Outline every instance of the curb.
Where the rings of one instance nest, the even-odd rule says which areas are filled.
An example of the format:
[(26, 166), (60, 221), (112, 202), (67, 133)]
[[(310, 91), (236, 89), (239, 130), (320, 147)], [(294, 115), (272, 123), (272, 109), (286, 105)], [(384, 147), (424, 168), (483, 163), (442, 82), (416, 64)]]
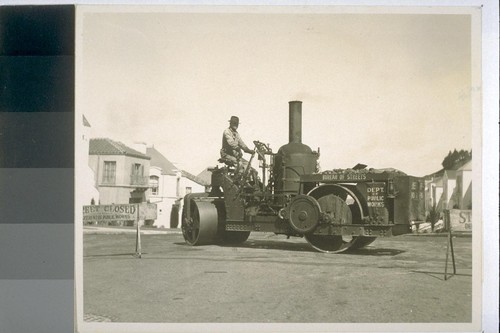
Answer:
[[(83, 226), (83, 234), (134, 234), (137, 232), (136, 228), (110, 227), (103, 227), (87, 226)], [(145, 228), (141, 228), (140, 232), (143, 235), (154, 235), (154, 234), (158, 235), (163, 234), (182, 234), (182, 229), (161, 229)]]
[[(443, 232), (439, 233), (412, 233), (404, 234), (404, 236), (423, 237), (446, 237), (448, 236), (448, 232)], [(472, 233), (464, 232), (452, 232), (452, 236), (455, 237), (472, 237)]]

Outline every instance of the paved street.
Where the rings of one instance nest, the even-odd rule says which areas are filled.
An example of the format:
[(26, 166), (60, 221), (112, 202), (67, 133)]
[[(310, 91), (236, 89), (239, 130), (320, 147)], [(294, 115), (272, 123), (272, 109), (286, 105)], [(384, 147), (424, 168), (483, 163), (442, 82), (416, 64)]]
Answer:
[(208, 246), (192, 247), (185, 244), (181, 234), (177, 232), (152, 232), (142, 235), (142, 259), (135, 258), (135, 233), (103, 233), (88, 231), (84, 234), (84, 312), (86, 321), (194, 323), (198, 322), (327, 323), (404, 323), (471, 322), (472, 266), (470, 237), (454, 237), (457, 274), (445, 282), (444, 273), (447, 238), (442, 236), (407, 235), (386, 239), (378, 239), (366, 248), (345, 254), (325, 254), (314, 251), (303, 238), (289, 239), (269, 233), (252, 233), (248, 241), (236, 247)]

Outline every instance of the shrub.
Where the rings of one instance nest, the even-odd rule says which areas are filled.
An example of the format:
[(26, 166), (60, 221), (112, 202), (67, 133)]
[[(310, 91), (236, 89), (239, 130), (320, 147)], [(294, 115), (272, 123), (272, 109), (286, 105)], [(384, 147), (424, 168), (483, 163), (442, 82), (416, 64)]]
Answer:
[(437, 209), (436, 204), (433, 204), (433, 205), (430, 209), (428, 214), (426, 220), (431, 223), (431, 230), (434, 231), (434, 227), (436, 223), (440, 218), (441, 212)]

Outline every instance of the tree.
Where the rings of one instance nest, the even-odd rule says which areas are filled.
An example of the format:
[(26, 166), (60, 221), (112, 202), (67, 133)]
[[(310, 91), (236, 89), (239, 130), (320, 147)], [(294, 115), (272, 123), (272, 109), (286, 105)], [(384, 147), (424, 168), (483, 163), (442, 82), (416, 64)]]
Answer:
[(447, 156), (443, 159), (442, 164), (443, 168), (446, 170), (455, 170), (459, 168), (472, 158), (472, 149), (470, 152), (466, 150), (460, 149), (462, 150), (458, 151), (455, 148), (453, 152), (450, 150)]
[(435, 225), (439, 220), (441, 213), (437, 208), (435, 202), (429, 211), (429, 212), (426, 220), (431, 223), (431, 231), (434, 232), (434, 229)]

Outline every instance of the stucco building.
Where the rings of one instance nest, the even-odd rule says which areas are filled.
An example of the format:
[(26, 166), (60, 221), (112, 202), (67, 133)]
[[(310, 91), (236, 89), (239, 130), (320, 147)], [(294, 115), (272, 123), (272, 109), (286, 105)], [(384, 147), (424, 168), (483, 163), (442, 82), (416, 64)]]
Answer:
[(456, 193), (457, 187), (456, 170), (445, 170), (443, 177), (443, 190), (442, 209), (449, 209), (456, 208), (457, 202), (457, 198)]
[(89, 148), (89, 165), (94, 173), (94, 186), (99, 190), (99, 202), (95, 203), (106, 204), (121, 204), (147, 202), (148, 198), (150, 157), (120, 142), (117, 142), (107, 138), (97, 138), (95, 139), (90, 139)]
[(472, 209), (472, 161), (470, 161), (457, 170), (456, 174), (457, 186), (457, 200), (458, 208), (464, 210), (468, 210)]
[(178, 168), (154, 147), (146, 147), (145, 154), (151, 158), (150, 162), (149, 183), (149, 202), (157, 204), (157, 219), (154, 224), (158, 227), (175, 228), (180, 226), (183, 203), (183, 198), (187, 193), (201, 192), (205, 192), (205, 184), (202, 180), (191, 174)]
[(94, 178), (95, 174), (88, 163), (90, 146), (91, 126), (87, 119), (83, 115), (82, 118), (83, 125), (82, 132), (82, 137), (80, 138), (82, 142), (81, 147), (83, 151), (76, 152), (85, 156), (85, 161), (87, 161), (87, 166), (81, 169), (82, 173), (78, 175), (78, 180), (80, 184), (81, 193), (83, 202), (85, 205), (96, 204), (99, 202), (99, 192)]
[(448, 209), (453, 209), (470, 210), (472, 207), (472, 162), (471, 160), (456, 170), (442, 170), (432, 175), (426, 177), (426, 209), (429, 210), (434, 204), (439, 212)]
[(425, 195), (426, 199), (426, 210), (428, 211), (434, 206), (439, 210), (441, 209), (443, 198), (443, 181), (442, 176), (438, 176), (434, 177), (430, 177), (426, 181), (426, 191)]

